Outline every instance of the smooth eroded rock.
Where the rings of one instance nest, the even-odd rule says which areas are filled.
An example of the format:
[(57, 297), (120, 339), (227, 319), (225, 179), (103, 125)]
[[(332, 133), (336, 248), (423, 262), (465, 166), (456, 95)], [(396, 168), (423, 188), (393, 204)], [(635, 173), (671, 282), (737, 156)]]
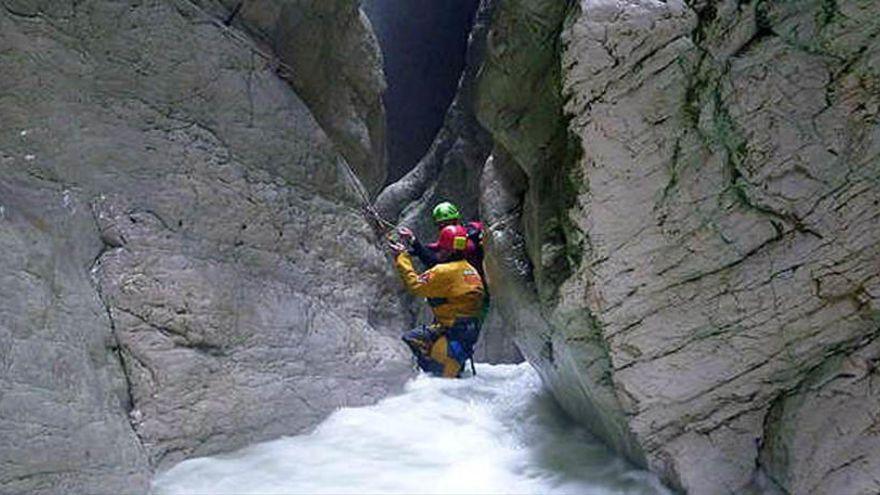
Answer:
[[(132, 4), (104, 1), (39, 3), (4, 0), (0, 9), (0, 145), (0, 240), (6, 247), (0, 308), (0, 360), (7, 370), (0, 379), (2, 492), (143, 493), (152, 468), (167, 466), (188, 456), (213, 454), (311, 427), (338, 407), (370, 403), (401, 386), (412, 372), (409, 353), (398, 338), (410, 320), (395, 273), (362, 212), (363, 200), (345, 167), (346, 148), (276, 72), (277, 66), (241, 31), (224, 29), (215, 14), (223, 9), (186, 2), (157, 1)], [(369, 124), (356, 112), (350, 125), (366, 128)]]

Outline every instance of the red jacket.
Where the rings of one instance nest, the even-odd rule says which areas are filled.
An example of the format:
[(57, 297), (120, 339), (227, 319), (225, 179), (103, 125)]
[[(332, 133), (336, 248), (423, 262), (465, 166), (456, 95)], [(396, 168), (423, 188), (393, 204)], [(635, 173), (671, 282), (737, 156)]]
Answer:
[[(484, 251), (482, 244), (483, 228), (483, 224), (477, 221), (473, 221), (464, 225), (468, 232), (468, 241), (464, 256), (468, 263), (478, 270), (481, 278), (485, 283), (483, 268)], [(438, 246), (436, 242), (425, 245), (421, 244), (417, 239), (412, 243), (411, 253), (419, 258), (427, 270), (439, 263), (437, 256)]]

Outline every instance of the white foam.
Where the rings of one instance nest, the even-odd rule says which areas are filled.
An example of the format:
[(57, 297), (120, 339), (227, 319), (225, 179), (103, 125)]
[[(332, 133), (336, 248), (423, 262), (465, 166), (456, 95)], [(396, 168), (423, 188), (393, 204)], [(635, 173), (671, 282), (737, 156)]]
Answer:
[(420, 376), (408, 384), (403, 394), (387, 399), (372, 407), (343, 409), (333, 414), (312, 433), (255, 445), (232, 454), (185, 461), (156, 478), (153, 489), (156, 494), (222, 494), (359, 493), (507, 493), (647, 494), (668, 493), (653, 475), (632, 468), (564, 416), (543, 388), (537, 375), (527, 364), (499, 366), (479, 365), (476, 378), (452, 380)]

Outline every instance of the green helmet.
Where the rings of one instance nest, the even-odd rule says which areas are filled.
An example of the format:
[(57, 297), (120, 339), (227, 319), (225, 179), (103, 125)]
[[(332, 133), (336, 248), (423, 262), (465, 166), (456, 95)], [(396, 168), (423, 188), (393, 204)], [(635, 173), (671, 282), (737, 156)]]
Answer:
[(457, 207), (453, 204), (449, 202), (441, 202), (434, 207), (432, 214), (433, 218), (436, 223), (452, 220), (457, 220), (461, 218), (461, 215)]

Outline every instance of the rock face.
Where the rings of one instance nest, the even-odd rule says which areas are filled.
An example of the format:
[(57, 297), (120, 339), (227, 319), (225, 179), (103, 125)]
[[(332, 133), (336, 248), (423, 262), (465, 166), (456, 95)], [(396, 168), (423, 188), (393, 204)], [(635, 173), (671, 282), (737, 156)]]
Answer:
[[(431, 218), (432, 208), (441, 201), (452, 201), (460, 208), (467, 220), (479, 218), (480, 179), (483, 167), (492, 147), (492, 138), (477, 121), (474, 112), (475, 81), (484, 58), (488, 25), (497, 1), (483, 0), (478, 9), (468, 46), (467, 61), (458, 86), (458, 91), (446, 115), (444, 123), (428, 152), (411, 171), (400, 180), (390, 185), (381, 192), (375, 203), (376, 209), (382, 216), (412, 228), (420, 239), (434, 241), (438, 231)], [(475, 350), (475, 359), (482, 362), (501, 363), (520, 363), (524, 359), (512, 340), (512, 336), (496, 310), (491, 310), (481, 330), (480, 340)], [(422, 315), (427, 320), (430, 315), (426, 312)], [(423, 301), (416, 301), (419, 307), (423, 306)]]
[(661, 474), (670, 485), (690, 493), (717, 494), (775, 487), (789, 493), (876, 493), (878, 462), (876, 365), (880, 313), (880, 6), (870, 1), (726, 2), (583, 1), (574, 3), (501, 1), (490, 31), (489, 59), (479, 81), (478, 117), (494, 136), (497, 148), (484, 173), (483, 208), (492, 225), (490, 271), (506, 318), (516, 328), (517, 342), (565, 407), (621, 452)]
[[(89, 278), (89, 267), (102, 246), (88, 207), (72, 191), (54, 183), (25, 179), (11, 174), (12, 151), (4, 146), (2, 153), (4, 179), (0, 187), (0, 247), (5, 255), (0, 260), (0, 407), (0, 493), (144, 493), (148, 486), (150, 471), (146, 453), (126, 418), (131, 396), (120, 364), (119, 349), (107, 312)], [(8, 18), (0, 16), (4, 36), (10, 32)]]
[(292, 85), (298, 95), (309, 107), (315, 118), (371, 193), (375, 195), (384, 183), (386, 176), (386, 117), (381, 98), (385, 88), (381, 54), (369, 21), (360, 9), (358, 0), (225, 0), (218, 2), (227, 9), (217, 7), (213, 1), (197, 0), (200, 6), (250, 31), (256, 39), (266, 45), (267, 51), (277, 56), (279, 74)]
[[(361, 197), (342, 163), (346, 143), (339, 144), (307, 107), (240, 31), (225, 31), (206, 8), (187, 1), (45, 3), (1, 0), (0, 19), (0, 244), (5, 251), (0, 267), (0, 493), (144, 493), (152, 471), (189, 456), (210, 454), (307, 428), (339, 406), (369, 403), (402, 385), (412, 370), (408, 353), (397, 337), (410, 322), (397, 279), (360, 210)], [(378, 167), (366, 177), (384, 176)]]

